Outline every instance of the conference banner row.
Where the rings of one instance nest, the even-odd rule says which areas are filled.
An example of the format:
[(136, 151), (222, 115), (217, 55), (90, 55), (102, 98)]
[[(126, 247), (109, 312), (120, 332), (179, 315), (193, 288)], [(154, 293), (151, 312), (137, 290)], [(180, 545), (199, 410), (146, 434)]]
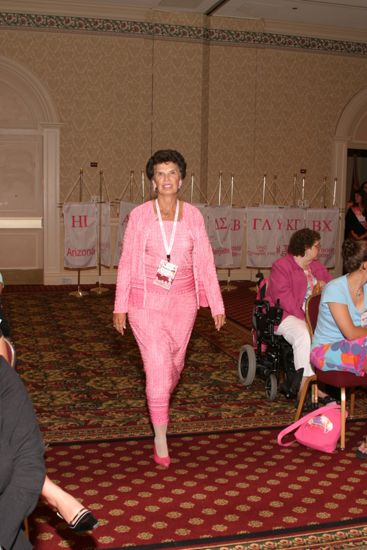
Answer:
[[(244, 265), (243, 256), (247, 267), (268, 268), (278, 258), (286, 254), (289, 240), (292, 233), (304, 227), (308, 227), (319, 232), (321, 236), (321, 246), (319, 258), (327, 268), (335, 267), (336, 245), (340, 211), (336, 208), (330, 209), (306, 209), (291, 207), (261, 206), (261, 207), (234, 208), (227, 206), (209, 206), (202, 204), (196, 204), (203, 216), (208, 235), (211, 243), (217, 268), (239, 268)], [(124, 234), (131, 210), (138, 205), (121, 200), (119, 207), (118, 231), (112, 254), (111, 231), (111, 209), (109, 203), (82, 202), (74, 203), (65, 203), (63, 207), (64, 227), (64, 268), (81, 269), (96, 267), (99, 263), (107, 267), (117, 266), (121, 253)]]

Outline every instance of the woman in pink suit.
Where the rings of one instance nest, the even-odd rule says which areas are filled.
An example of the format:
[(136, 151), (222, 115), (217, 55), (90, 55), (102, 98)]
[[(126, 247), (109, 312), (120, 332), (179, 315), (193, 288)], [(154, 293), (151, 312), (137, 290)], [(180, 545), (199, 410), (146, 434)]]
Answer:
[[(327, 270), (317, 259), (319, 253), (321, 236), (319, 232), (304, 227), (292, 234), (288, 247), (288, 253), (274, 262), (271, 268), (267, 290), (266, 298), (273, 306), (279, 299), (279, 304), (283, 311), (282, 321), (277, 328), (277, 334), (281, 335), (291, 344), (293, 349), (295, 370), (302, 373), (300, 388), (301, 389), (307, 378), (314, 374), (310, 361), (311, 345), (311, 339), (305, 318), (305, 304), (308, 297), (312, 294), (321, 290), (325, 284), (331, 280), (331, 276)], [(325, 398), (325, 394), (320, 394), (320, 398)]]
[(225, 322), (224, 306), (217, 278), (212, 250), (200, 211), (189, 203), (179, 200), (178, 193), (186, 173), (186, 161), (179, 152), (172, 150), (159, 150), (147, 161), (146, 172), (156, 194), (156, 199), (144, 203), (133, 210), (130, 215), (124, 238), (122, 255), (119, 262), (113, 320), (114, 326), (123, 336), (126, 326), (127, 315), (142, 356), (146, 378), (146, 394), (150, 416), (154, 431), (154, 461), (168, 468), (170, 462), (166, 437), (169, 418), (169, 405), (170, 397), (179, 380), (184, 364), (186, 350), (199, 306), (210, 307), (216, 329), (220, 330)]

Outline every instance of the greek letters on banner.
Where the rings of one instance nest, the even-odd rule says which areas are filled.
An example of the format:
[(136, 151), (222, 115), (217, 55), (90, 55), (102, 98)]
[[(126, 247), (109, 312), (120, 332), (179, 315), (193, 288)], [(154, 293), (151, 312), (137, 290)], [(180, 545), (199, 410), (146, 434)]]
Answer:
[(87, 203), (65, 203), (63, 209), (65, 234), (64, 245), (64, 267), (74, 269), (78, 269), (94, 267), (97, 265), (97, 239), (98, 217), (98, 210), (97, 205), (92, 201)]
[(123, 239), (126, 228), (128, 221), (130, 212), (137, 206), (135, 203), (121, 201), (119, 207), (119, 222), (117, 235), (117, 239), (115, 251), (114, 266), (117, 266), (119, 262), (122, 250)]
[(330, 268), (335, 266), (335, 265), (337, 230), (339, 222), (339, 211), (336, 207), (332, 209), (311, 209), (307, 210), (307, 226), (317, 231), (321, 234), (321, 245), (318, 258), (325, 266)]
[(242, 251), (244, 235), (244, 231), (246, 215), (246, 208), (231, 208), (231, 243), (232, 259), (233, 263), (232, 267), (240, 268), (242, 264)]
[(110, 203), (101, 203), (101, 229), (100, 258), (100, 264), (110, 268), (111, 262), (111, 249), (110, 226)]
[(208, 206), (204, 212), (208, 234), (213, 250), (216, 268), (232, 268), (241, 266), (241, 256), (245, 213), (246, 209), (237, 208), (233, 208), (229, 206)]
[(320, 261), (327, 267), (333, 267), (335, 263), (336, 240), (339, 216), (338, 209), (303, 209), (287, 207), (265, 207), (247, 208), (247, 265), (251, 267), (270, 267), (275, 260), (287, 253), (288, 243), (292, 234), (303, 227), (308, 227), (319, 232), (321, 236), (321, 247), (319, 257)]

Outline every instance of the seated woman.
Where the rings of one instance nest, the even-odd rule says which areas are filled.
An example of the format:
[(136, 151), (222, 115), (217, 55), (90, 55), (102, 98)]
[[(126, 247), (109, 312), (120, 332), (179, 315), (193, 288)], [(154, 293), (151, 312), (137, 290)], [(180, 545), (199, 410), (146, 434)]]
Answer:
[(367, 210), (367, 196), (362, 186), (359, 190), (354, 192), (353, 202), (347, 211), (345, 218), (345, 239), (350, 238), (366, 240), (367, 238), (367, 220), (365, 214)]
[(266, 298), (273, 306), (279, 299), (279, 304), (283, 311), (282, 321), (277, 328), (277, 334), (281, 335), (292, 345), (295, 369), (302, 372), (301, 389), (306, 379), (314, 374), (310, 362), (311, 340), (305, 319), (305, 302), (309, 295), (323, 287), (332, 278), (327, 270), (317, 259), (320, 246), (320, 234), (308, 228), (304, 228), (292, 234), (288, 247), (288, 254), (273, 263), (270, 274), (267, 289)]
[[(76, 532), (81, 532), (90, 530), (95, 528), (99, 525), (97, 520), (90, 511), (83, 507), (77, 499), (50, 480), (48, 476), (43, 475), (41, 489), (41, 497), (53, 508), (54, 508), (59, 516), (66, 521), (67, 525)], [(33, 408), (22, 382), (16, 372), (12, 369), (14, 373), (12, 376), (14, 389), (13, 402), (14, 413), (18, 406), (21, 406), (21, 402), (17, 399), (18, 393), (26, 403), (28, 414), (31, 410), (31, 421), (37, 423), (34, 417)], [(10, 360), (8, 356), (8, 349), (6, 345), (0, 329), (0, 359), (3, 361), (0, 365), (0, 375), (3, 365), (9, 366)], [(0, 518), (2, 518), (1, 511), (1, 467), (0, 470)], [(38, 434), (39, 432), (38, 423), (33, 430)], [(3, 544), (0, 537), (0, 547), (11, 548)], [(33, 510), (27, 510), (22, 520)], [(1, 392), (2, 388), (0, 386), (0, 411), (2, 406), (1, 401)], [(43, 463), (43, 443), (42, 445), (42, 465)], [(19, 422), (26, 422), (20, 418)], [(4, 362), (1, 357), (5, 359)]]
[[(357, 376), (364, 376), (367, 370), (367, 241), (348, 239), (343, 242), (342, 251), (345, 274), (328, 283), (323, 290), (320, 303), (317, 324), (312, 342), (311, 360), (314, 366), (325, 371), (330, 370), (349, 372)], [(356, 453), (361, 458), (367, 458), (367, 448), (364, 442)]]

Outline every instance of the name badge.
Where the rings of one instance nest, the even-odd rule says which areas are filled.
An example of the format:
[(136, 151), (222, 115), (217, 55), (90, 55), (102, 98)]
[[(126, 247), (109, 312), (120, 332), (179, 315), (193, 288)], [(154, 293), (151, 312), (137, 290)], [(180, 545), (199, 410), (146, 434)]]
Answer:
[(367, 311), (364, 311), (361, 315), (361, 325), (362, 327), (366, 327), (367, 325)]
[(178, 267), (178, 266), (172, 263), (162, 259), (157, 270), (156, 276), (153, 282), (156, 285), (169, 290), (175, 277)]

